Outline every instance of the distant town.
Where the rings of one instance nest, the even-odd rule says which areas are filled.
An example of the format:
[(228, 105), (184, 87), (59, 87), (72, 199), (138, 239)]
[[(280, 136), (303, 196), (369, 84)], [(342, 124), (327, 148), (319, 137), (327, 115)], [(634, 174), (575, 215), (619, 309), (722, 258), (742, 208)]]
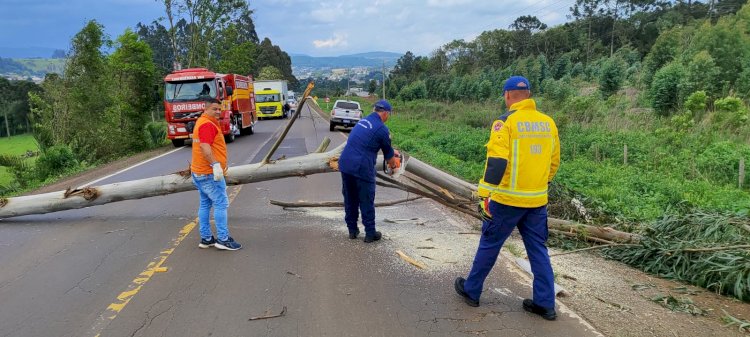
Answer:
[[(370, 79), (382, 77), (383, 70), (389, 72), (393, 67), (400, 54), (395, 53), (376, 52), (332, 57), (315, 57), (304, 55), (292, 55), (292, 71), (296, 78), (301, 79), (311, 78), (338, 81), (348, 78), (353, 85), (364, 86)], [(62, 73), (65, 65), (65, 59), (60, 57), (44, 58), (40, 57), (22, 58), (4, 58), (0, 54), (0, 76), (10, 80), (28, 80), (37, 83), (41, 83), (46, 73)]]

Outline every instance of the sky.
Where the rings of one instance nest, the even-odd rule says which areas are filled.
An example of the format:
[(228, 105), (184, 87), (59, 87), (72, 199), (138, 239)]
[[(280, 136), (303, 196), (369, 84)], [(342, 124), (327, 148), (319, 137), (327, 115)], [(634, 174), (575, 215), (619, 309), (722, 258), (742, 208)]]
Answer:
[[(513, 20), (522, 15), (536, 15), (543, 22), (551, 26), (565, 22), (568, 9), (575, 0), (357, 0), (340, 1), (298, 0), (249, 0), (259, 37), (268, 37), (288, 53), (316, 56), (334, 56), (373, 51), (387, 51), (399, 53), (410, 51), (418, 55), (428, 55), (434, 50), (455, 39), (472, 40), (483, 31), (508, 27)], [(138, 22), (149, 23), (164, 16), (163, 1), (152, 0), (0, 0), (0, 47), (24, 48), (33, 47), (68, 49), (70, 40), (88, 20), (95, 19), (105, 27), (105, 31), (114, 39), (128, 27), (134, 27)]]

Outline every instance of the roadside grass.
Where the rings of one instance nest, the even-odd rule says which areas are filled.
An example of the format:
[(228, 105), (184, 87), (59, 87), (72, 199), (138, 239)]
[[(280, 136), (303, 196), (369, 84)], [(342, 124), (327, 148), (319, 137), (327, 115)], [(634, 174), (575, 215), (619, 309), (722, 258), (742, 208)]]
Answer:
[(21, 155), (26, 153), (26, 151), (30, 151), (34, 152), (38, 151), (38, 146), (35, 140), (31, 134), (23, 134), (10, 137), (4, 137), (0, 138), (0, 154), (15, 155)]
[[(739, 158), (750, 160), (750, 145), (733, 139), (731, 134), (721, 134), (712, 128), (682, 129), (670, 119), (647, 118), (640, 114), (628, 113), (627, 97), (603, 101), (577, 96), (564, 103), (554, 103), (542, 97), (537, 100), (542, 111), (549, 111), (558, 123), (562, 145), (562, 163), (555, 182), (584, 201), (584, 205), (597, 219), (607, 222), (642, 223), (658, 219), (671, 210), (716, 212), (747, 216), (750, 211), (750, 194), (747, 187), (741, 189), (737, 188)], [(501, 112), (501, 102), (446, 103), (427, 101), (402, 102), (393, 100), (394, 114), (388, 122), (394, 146), (470, 182), (477, 182), (482, 173), (490, 125)], [(360, 102), (366, 114), (372, 109), (372, 104), (365, 98), (347, 98)], [(624, 147), (628, 145), (626, 164)], [(750, 181), (748, 169), (745, 181)]]
[[(0, 138), (0, 155), (22, 156), (28, 151), (36, 153), (38, 149), (37, 143), (31, 134), (20, 135)], [(11, 173), (7, 169), (6, 167), (0, 167), (0, 186), (8, 186), (14, 179)], [(26, 164), (33, 164), (36, 160), (36, 156), (25, 159)]]

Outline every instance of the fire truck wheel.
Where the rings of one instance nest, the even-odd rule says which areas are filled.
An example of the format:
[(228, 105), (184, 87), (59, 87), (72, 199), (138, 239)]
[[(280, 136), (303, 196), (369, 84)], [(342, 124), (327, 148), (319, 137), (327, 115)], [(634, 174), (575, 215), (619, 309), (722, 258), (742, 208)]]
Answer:
[(244, 135), (250, 135), (254, 134), (254, 124), (252, 124), (252, 125), (246, 128), (241, 129), (241, 134)]
[(174, 146), (175, 147), (180, 148), (178, 147), (183, 147), (185, 143), (185, 140), (183, 139), (172, 139), (172, 142)]

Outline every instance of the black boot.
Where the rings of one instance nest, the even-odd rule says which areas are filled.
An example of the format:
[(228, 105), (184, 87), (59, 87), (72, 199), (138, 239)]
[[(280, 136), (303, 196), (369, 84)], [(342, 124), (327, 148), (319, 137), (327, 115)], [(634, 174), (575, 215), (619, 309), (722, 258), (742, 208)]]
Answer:
[(464, 289), (464, 285), (465, 279), (461, 277), (459, 277), (455, 279), (454, 286), (456, 292), (463, 298), (467, 305), (471, 306), (472, 307), (477, 307), (479, 306), (479, 302), (480, 301), (471, 299), (471, 297), (466, 293)]
[(381, 232), (377, 231), (375, 231), (373, 235), (366, 235), (364, 239), (364, 242), (367, 243), (380, 240), (382, 236)]
[(547, 320), (556, 320), (556, 313), (554, 309), (547, 309), (537, 305), (533, 303), (532, 299), (523, 299), (523, 309), (528, 312), (536, 314)]
[(359, 231), (355, 231), (357, 232), (350, 232), (349, 235), (349, 239), (356, 239), (358, 237), (359, 233)]

